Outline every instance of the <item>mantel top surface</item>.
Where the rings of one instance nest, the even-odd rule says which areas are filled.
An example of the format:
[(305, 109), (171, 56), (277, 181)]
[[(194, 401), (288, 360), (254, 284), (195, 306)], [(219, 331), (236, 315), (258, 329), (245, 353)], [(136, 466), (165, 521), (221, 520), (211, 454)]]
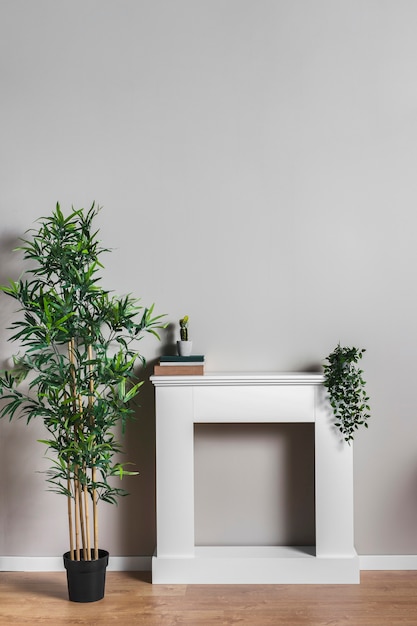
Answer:
[(151, 376), (150, 379), (155, 386), (263, 386), (298, 385), (322, 385), (324, 378), (323, 374), (318, 373), (286, 372), (261, 372), (249, 373), (241, 372), (233, 373), (229, 372), (219, 373), (210, 372), (200, 376)]

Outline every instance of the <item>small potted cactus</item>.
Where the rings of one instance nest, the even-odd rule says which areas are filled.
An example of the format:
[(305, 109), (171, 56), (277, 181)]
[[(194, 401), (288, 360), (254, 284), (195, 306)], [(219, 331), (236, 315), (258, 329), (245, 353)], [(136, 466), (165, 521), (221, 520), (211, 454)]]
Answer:
[(192, 342), (188, 338), (188, 324), (189, 318), (187, 315), (179, 320), (180, 332), (180, 339), (177, 343), (177, 348), (179, 356), (190, 356), (192, 349)]

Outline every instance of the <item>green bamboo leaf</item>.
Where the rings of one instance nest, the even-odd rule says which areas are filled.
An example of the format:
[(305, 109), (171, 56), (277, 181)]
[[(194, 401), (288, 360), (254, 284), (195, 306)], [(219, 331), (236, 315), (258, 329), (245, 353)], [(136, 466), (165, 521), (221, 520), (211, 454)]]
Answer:
[(140, 381), (140, 382), (133, 386), (125, 395), (123, 401), (126, 403), (130, 401), (131, 399), (137, 395), (140, 388), (144, 383), (144, 381)]

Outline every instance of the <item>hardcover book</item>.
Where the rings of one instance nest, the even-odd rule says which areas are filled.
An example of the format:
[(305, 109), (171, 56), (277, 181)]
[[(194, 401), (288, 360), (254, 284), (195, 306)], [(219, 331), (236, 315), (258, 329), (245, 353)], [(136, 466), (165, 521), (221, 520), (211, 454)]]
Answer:
[(199, 364), (204, 363), (204, 355), (192, 355), (188, 356), (170, 355), (164, 355), (166, 356), (161, 356), (159, 360), (161, 365), (173, 364), (176, 365), (187, 365), (195, 363)]
[(160, 376), (197, 375), (204, 375), (204, 364), (190, 364), (180, 365), (176, 366), (173, 364), (168, 367), (166, 365), (154, 365), (154, 375)]

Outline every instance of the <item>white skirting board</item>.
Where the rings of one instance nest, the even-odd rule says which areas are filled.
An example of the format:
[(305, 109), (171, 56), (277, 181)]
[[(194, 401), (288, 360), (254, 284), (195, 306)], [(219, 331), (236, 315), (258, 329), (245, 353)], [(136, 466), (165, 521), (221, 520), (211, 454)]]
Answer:
[[(29, 572), (64, 571), (62, 556), (56, 557), (45, 557), (35, 556), (31, 557), (17, 556), (0, 556), (0, 571)], [(417, 555), (359, 555), (359, 566), (361, 571), (368, 570), (417, 570)], [(152, 567), (152, 556), (110, 556), (109, 562), (108, 571), (151, 571)]]
[(359, 555), (360, 570), (417, 570), (417, 555)]
[[(4, 556), (0, 556), (0, 571), (31, 572), (64, 571), (63, 556), (55, 557), (42, 557)], [(142, 556), (109, 556), (108, 571), (151, 571), (152, 557)]]

